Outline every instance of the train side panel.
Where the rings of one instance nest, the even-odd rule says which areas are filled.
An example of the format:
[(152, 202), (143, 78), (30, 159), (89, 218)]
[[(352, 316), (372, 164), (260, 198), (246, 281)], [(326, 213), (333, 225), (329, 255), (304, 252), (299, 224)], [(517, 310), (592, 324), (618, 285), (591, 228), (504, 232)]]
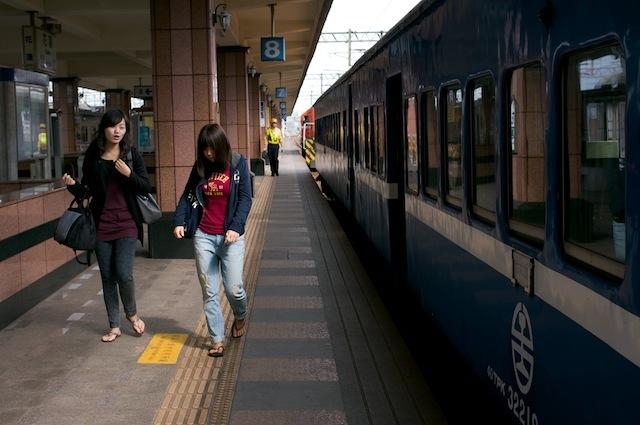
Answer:
[[(438, 96), (437, 141), (439, 162), (436, 199), (427, 196), (422, 185), (417, 194), (398, 193), (404, 198), (407, 284), (442, 330), (486, 384), (488, 392), (513, 415), (513, 422), (525, 425), (565, 423), (598, 424), (636, 424), (635, 401), (640, 394), (636, 384), (640, 379), (640, 263), (638, 229), (640, 206), (640, 186), (629, 183), (638, 179), (640, 155), (640, 102), (638, 98), (640, 43), (637, 20), (639, 6), (623, 0), (608, 2), (606, 6), (596, 1), (494, 1), (478, 2), (455, 0), (423, 2), (316, 104), (328, 115), (336, 109), (331, 103), (344, 102), (349, 83), (353, 89), (353, 114), (359, 114), (360, 156), (364, 155), (362, 120), (363, 110), (385, 103), (385, 85), (393, 75), (402, 74), (402, 99), (420, 99), (421, 94), (431, 90)], [(564, 172), (569, 166), (563, 123), (566, 118), (566, 78), (563, 74), (569, 54), (611, 45), (619, 46), (626, 59), (626, 126), (622, 128), (626, 138), (626, 264), (623, 278), (611, 277), (573, 259), (565, 253), (563, 208), (567, 207), (559, 195), (567, 189)], [(544, 87), (543, 112), (547, 127), (544, 133), (544, 167), (530, 179), (546, 181), (543, 204), (544, 236), (535, 243), (510, 229), (508, 202), (510, 153), (506, 147), (510, 122), (507, 83), (514, 70), (533, 64), (539, 65)], [(495, 175), (496, 201), (493, 221), (478, 217), (473, 208), (470, 101), (461, 102), (461, 171), (462, 191), (459, 204), (448, 202), (445, 162), (451, 158), (445, 131), (452, 131), (446, 104), (449, 87), (458, 87), (465, 98), (472, 95), (471, 83), (481, 77), (491, 79), (495, 88)], [(382, 256), (391, 259), (391, 228), (389, 204), (394, 195), (384, 173), (374, 172), (362, 159), (354, 164), (354, 194), (338, 189), (337, 196), (352, 214)], [(347, 160), (343, 154), (319, 171), (333, 189), (348, 183)], [(542, 113), (529, 114), (531, 127)], [(389, 138), (384, 143), (405, 143)]]

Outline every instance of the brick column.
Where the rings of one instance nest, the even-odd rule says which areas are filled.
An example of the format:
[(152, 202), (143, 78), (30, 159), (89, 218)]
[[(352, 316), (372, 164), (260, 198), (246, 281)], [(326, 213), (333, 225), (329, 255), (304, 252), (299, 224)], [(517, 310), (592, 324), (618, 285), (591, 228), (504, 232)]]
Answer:
[(52, 78), (54, 92), (53, 95), (53, 108), (58, 111), (60, 145), (62, 154), (75, 153), (76, 151), (75, 137), (76, 121), (78, 110), (78, 78), (74, 77), (67, 77), (63, 78)]
[(246, 55), (247, 48), (240, 46), (220, 47), (217, 52), (217, 58), (219, 66), (220, 104), (220, 122), (226, 133), (233, 149), (249, 158), (252, 156), (249, 147), (249, 110)]
[(258, 175), (264, 175), (264, 161), (261, 156), (262, 146), (263, 131), (260, 125), (260, 97), (261, 93), (260, 86), (260, 74), (256, 74), (254, 77), (248, 76), (249, 115), (249, 148), (251, 171)]
[(129, 90), (121, 89), (106, 89), (105, 92), (105, 98), (106, 110), (113, 109), (119, 109), (123, 111), (128, 118), (130, 118), (131, 100), (131, 93)]
[(166, 212), (173, 212), (183, 189), (196, 156), (196, 138), (201, 126), (218, 120), (218, 100), (215, 34), (211, 22), (213, 2), (206, 0), (151, 0), (151, 18), (153, 69), (153, 79), (156, 161), (158, 165), (157, 180), (158, 195), (161, 209)]
[(259, 81), (260, 74), (257, 74), (253, 77), (248, 77), (249, 113), (249, 153), (252, 158), (259, 158), (261, 151), (261, 133), (259, 111), (260, 94)]

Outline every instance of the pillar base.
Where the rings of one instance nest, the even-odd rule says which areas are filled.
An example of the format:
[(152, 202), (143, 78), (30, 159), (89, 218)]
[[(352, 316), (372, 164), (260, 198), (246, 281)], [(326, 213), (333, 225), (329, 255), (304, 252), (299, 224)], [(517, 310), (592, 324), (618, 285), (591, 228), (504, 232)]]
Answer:
[(193, 239), (177, 239), (173, 236), (174, 222), (174, 213), (163, 213), (162, 218), (148, 226), (148, 249), (150, 258), (165, 259), (194, 259), (193, 246)]
[(251, 170), (255, 175), (259, 175), (260, 176), (265, 175), (265, 161), (261, 158), (251, 158), (250, 161), (250, 166)]

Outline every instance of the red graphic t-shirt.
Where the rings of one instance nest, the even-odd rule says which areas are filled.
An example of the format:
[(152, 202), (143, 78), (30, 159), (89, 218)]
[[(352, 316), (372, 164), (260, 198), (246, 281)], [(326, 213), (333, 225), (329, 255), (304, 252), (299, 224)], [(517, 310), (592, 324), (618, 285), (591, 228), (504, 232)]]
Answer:
[(224, 234), (224, 223), (230, 195), (230, 169), (226, 169), (224, 173), (214, 173), (202, 187), (204, 198), (204, 203), (203, 216), (199, 226), (200, 230), (208, 234), (217, 235)]

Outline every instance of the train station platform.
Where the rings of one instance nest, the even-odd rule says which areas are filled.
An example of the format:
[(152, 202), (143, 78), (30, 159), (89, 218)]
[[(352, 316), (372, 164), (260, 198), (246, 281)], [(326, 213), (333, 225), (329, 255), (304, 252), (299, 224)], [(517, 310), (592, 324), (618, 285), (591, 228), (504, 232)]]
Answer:
[(123, 335), (112, 343), (99, 342), (107, 326), (98, 267), (88, 267), (63, 287), (0, 332), (0, 424), (12, 424), (404, 424), (445, 424), (444, 417), (361, 263), (298, 152), (289, 151), (281, 154), (280, 177), (256, 177), (254, 201), (246, 232), (245, 286), (249, 295), (250, 312), (246, 336), (236, 339), (230, 337), (231, 313), (223, 300), (228, 337), (223, 358), (207, 357), (208, 344), (200, 291), (193, 260), (166, 260), (136, 257), (134, 273), (139, 313), (148, 326), (144, 336), (136, 337), (123, 316)]

